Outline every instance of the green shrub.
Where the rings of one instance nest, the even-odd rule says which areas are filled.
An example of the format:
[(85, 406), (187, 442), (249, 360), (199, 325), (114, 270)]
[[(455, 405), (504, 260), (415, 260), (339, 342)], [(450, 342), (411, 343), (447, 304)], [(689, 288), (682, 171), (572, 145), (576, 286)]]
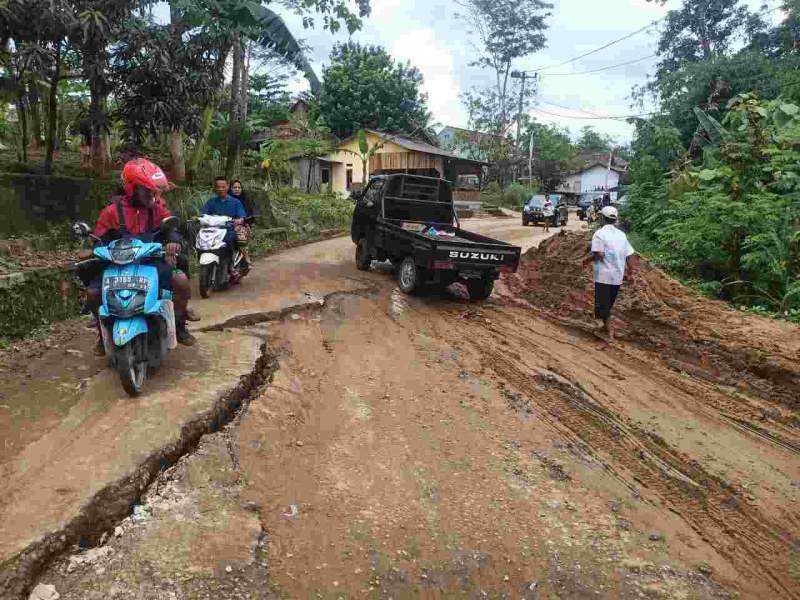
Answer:
[(800, 107), (782, 100), (763, 102), (750, 95), (741, 95), (733, 99), (719, 128), (716, 145), (707, 142), (702, 161), (687, 165), (667, 181), (655, 158), (642, 155), (632, 166), (633, 184), (622, 217), (639, 238), (651, 245), (662, 264), (684, 277), (702, 279), (704, 290), (744, 305), (762, 307), (787, 317), (800, 308)]
[(513, 183), (504, 189), (496, 182), (490, 182), (481, 194), (481, 199), (485, 205), (490, 205), (508, 208), (516, 211), (520, 211), (525, 202), (538, 191), (538, 186), (523, 185), (517, 182)]

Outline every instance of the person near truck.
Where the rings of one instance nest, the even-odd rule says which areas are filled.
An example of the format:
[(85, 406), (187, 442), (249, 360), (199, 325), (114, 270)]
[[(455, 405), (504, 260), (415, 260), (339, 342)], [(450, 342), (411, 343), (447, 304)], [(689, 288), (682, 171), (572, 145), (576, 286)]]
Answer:
[(594, 315), (599, 327), (603, 330), (611, 341), (614, 337), (611, 322), (612, 310), (627, 271), (627, 278), (630, 284), (635, 282), (638, 270), (635, 257), (635, 252), (624, 232), (617, 228), (618, 214), (617, 209), (611, 206), (605, 206), (600, 212), (603, 225), (593, 236), (591, 246), (591, 254), (583, 261), (586, 265), (594, 263), (595, 307)]
[(550, 226), (550, 221), (554, 214), (554, 207), (549, 194), (545, 194), (545, 199), (542, 210), (544, 219), (544, 232), (548, 234)]

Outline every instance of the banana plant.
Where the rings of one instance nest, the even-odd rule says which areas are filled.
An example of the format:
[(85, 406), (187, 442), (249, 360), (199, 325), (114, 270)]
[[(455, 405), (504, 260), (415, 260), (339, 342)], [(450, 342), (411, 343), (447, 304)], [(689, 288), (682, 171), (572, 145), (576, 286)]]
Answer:
[(362, 161), (362, 185), (366, 187), (367, 181), (367, 167), (369, 160), (381, 150), (385, 146), (384, 142), (380, 142), (370, 146), (368, 139), (367, 131), (363, 128), (358, 130), (357, 134), (358, 146), (358, 152), (346, 148), (344, 152), (357, 156)]
[(698, 120), (698, 126), (695, 135), (695, 139), (700, 146), (704, 149), (710, 149), (719, 148), (725, 134), (725, 130), (719, 122), (698, 107), (694, 107), (693, 111)]

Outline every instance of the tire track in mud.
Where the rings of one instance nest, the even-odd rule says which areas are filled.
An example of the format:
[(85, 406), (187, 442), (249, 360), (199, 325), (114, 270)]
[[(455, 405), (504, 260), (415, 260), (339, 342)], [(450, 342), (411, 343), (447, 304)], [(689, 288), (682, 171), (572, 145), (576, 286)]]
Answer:
[[(551, 368), (528, 371), (507, 348), (509, 342), (535, 351), (545, 360), (552, 357), (546, 349), (498, 324), (465, 323), (459, 318), (459, 332), (459, 342), (466, 340), (483, 359), (482, 364), (525, 395), (550, 426), (570, 441), (590, 450), (599, 463), (616, 478), (625, 482), (628, 489), (636, 489), (634, 482), (659, 497), (670, 510), (678, 515), (723, 557), (733, 565), (741, 575), (768, 586), (778, 598), (800, 598), (800, 587), (790, 574), (792, 557), (798, 552), (798, 541), (785, 529), (743, 498), (738, 490), (724, 480), (706, 471), (696, 460), (673, 448), (660, 436), (643, 430), (590, 394), (579, 384)], [(786, 448), (786, 444), (756, 431), (751, 432), (761, 440)], [(744, 424), (729, 423), (740, 429)]]

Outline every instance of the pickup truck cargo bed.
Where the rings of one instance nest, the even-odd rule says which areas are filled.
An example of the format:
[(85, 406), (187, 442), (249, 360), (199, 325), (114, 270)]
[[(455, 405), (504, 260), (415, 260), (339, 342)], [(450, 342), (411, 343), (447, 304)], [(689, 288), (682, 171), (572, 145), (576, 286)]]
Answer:
[[(461, 228), (454, 211), (450, 183), (444, 180), (405, 174), (374, 177), (363, 194), (358, 197), (351, 230), (352, 240), (357, 244), (356, 263), (360, 269), (368, 269), (372, 260), (390, 260), (398, 267), (398, 278), (402, 291), (410, 293), (427, 284), (446, 286), (459, 281), (466, 285), (473, 299), (483, 299), (490, 295), (495, 281), (502, 272), (517, 271), (521, 248)], [(455, 235), (435, 235), (429, 232), (431, 228)]]

